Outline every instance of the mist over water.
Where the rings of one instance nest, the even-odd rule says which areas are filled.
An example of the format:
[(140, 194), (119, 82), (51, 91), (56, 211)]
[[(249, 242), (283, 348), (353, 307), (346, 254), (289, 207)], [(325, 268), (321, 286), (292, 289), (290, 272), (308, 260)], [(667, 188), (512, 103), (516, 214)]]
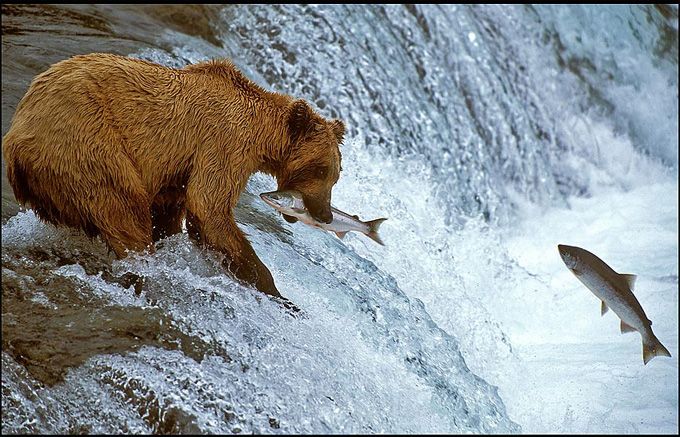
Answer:
[[(256, 195), (275, 189), (275, 180), (259, 173), (250, 179), (235, 216), (283, 293), (303, 310), (299, 318), (224, 274), (217, 255), (199, 250), (183, 233), (162, 241), (154, 255), (135, 254), (117, 262), (101, 241), (41, 223), (30, 211), (11, 215), (2, 227), (3, 301), (2, 432), (406, 433), (635, 432), (678, 433), (678, 207), (677, 6), (355, 6), (239, 5), (183, 11), (184, 15), (207, 17), (201, 32), (185, 22), (159, 20), (155, 32), (141, 33), (149, 10), (63, 6), (63, 16), (124, 42), (107, 50), (177, 67), (215, 57), (227, 57), (264, 88), (306, 99), (324, 116), (344, 119), (348, 129), (341, 149), (343, 172), (333, 192), (333, 206), (366, 219), (388, 217), (380, 232), (386, 248), (352, 232), (342, 242), (332, 234), (286, 222)], [(598, 255), (618, 272), (639, 274), (636, 295), (673, 358), (658, 358), (643, 366), (639, 334), (620, 335), (615, 315), (600, 317), (599, 302), (564, 266), (555, 247), (560, 243), (582, 246)], [(139, 291), (128, 282), (132, 273), (146, 278)], [(3, 136), (7, 127), (3, 96)], [(7, 187), (3, 179), (3, 218)], [(3, 76), (11, 63), (3, 57)]]

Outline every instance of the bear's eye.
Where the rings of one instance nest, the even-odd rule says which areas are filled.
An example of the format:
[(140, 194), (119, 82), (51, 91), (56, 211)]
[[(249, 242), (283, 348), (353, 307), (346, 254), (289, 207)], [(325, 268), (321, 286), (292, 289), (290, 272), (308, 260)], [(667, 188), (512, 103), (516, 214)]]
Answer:
[(325, 165), (321, 164), (315, 164), (317, 165), (312, 165), (309, 167), (305, 169), (305, 172), (311, 176), (315, 178), (319, 178), (323, 179), (324, 178), (328, 175), (329, 171), (329, 167)]
[(328, 173), (328, 167), (324, 165), (314, 165), (302, 168), (294, 172), (287, 182), (291, 185), (308, 182), (316, 179), (325, 179)]

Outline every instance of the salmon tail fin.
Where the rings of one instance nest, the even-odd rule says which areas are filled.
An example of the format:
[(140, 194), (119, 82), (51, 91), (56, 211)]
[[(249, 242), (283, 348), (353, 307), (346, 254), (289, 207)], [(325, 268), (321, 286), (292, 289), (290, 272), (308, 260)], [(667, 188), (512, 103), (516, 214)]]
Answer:
[(381, 218), (372, 220), (365, 223), (369, 226), (369, 231), (366, 235), (381, 245), (385, 246), (384, 242), (383, 242), (378, 234), (379, 226), (388, 218)]
[(645, 365), (652, 359), (658, 356), (662, 356), (671, 357), (670, 353), (665, 346), (663, 346), (659, 340), (654, 336), (653, 336), (651, 340), (645, 343), (643, 339), (643, 360)]

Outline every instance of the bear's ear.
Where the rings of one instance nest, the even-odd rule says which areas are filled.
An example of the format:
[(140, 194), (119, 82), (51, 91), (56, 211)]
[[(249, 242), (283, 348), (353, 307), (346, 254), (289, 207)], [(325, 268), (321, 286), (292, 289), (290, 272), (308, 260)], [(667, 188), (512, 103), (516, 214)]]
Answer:
[(333, 132), (337, 139), (339, 144), (343, 142), (344, 137), (345, 129), (344, 123), (340, 120), (339, 119), (335, 119), (331, 121), (331, 127)]
[(312, 110), (304, 100), (299, 99), (293, 102), (289, 110), (288, 122), (288, 126), (292, 142), (295, 143), (307, 133), (310, 127), (312, 119)]

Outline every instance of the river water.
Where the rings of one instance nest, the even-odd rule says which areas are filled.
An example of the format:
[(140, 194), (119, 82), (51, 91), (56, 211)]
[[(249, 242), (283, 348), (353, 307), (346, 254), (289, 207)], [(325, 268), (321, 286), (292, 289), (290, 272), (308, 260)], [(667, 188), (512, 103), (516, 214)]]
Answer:
[[(5, 135), (15, 108), (33, 77), (55, 62), (75, 54), (110, 51), (178, 67), (214, 57), (229, 57), (245, 74), (264, 87), (307, 99), (323, 116), (343, 118), (348, 128), (342, 150), (343, 172), (333, 192), (334, 206), (367, 219), (389, 217), (380, 229), (386, 248), (356, 233), (339, 240), (334, 235), (284, 221), (256, 195), (276, 188), (274, 179), (259, 173), (251, 177), (235, 215), (282, 292), (303, 310), (294, 318), (273, 302), (224, 275), (217, 255), (197, 249), (183, 233), (160, 242), (154, 255), (115, 260), (100, 240), (92, 241), (79, 232), (41, 223), (30, 210), (19, 209), (2, 172), (2, 433), (542, 433), (678, 433), (678, 6), (403, 6), (273, 6), (2, 5), (2, 130)], [(620, 335), (615, 314), (600, 316), (599, 301), (566, 269), (557, 252), (559, 242), (588, 248), (619, 272), (638, 274), (636, 293), (659, 338), (672, 353), (643, 365), (639, 334)], [(133, 275), (146, 277), (143, 287), (132, 286)]]

